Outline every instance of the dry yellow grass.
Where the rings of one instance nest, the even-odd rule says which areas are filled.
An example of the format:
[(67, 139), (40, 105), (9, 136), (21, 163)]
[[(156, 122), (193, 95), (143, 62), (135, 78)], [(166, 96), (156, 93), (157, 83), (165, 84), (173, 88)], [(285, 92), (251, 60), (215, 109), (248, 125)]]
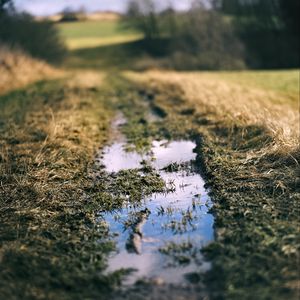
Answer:
[(44, 62), (36, 59), (34, 59), (24, 53), (20, 50), (10, 48), (6, 46), (0, 46), (0, 94), (19, 88), (39, 80), (61, 76), (63, 73), (62, 71), (55, 69)]
[(89, 70), (85, 71), (84, 70), (82, 71), (76, 72), (72, 72), (70, 76), (70, 78), (67, 83), (67, 86), (73, 88), (77, 88), (75, 87), (86, 89), (95, 89), (99, 87), (102, 84), (105, 77), (105, 73), (90, 71)]
[(184, 92), (186, 100), (198, 110), (202, 113), (214, 114), (219, 120), (232, 123), (232, 125), (239, 123), (243, 125), (257, 125), (266, 127), (273, 135), (276, 147), (292, 148), (298, 145), (299, 141), (299, 113), (297, 105), (298, 99), (291, 99), (280, 93), (253, 87), (249, 87), (231, 82), (222, 78), (217, 73), (199, 72), (187, 73), (171, 72), (151, 71), (143, 74), (129, 73), (126, 75), (135, 80), (150, 82), (154, 85), (160, 83), (174, 84), (180, 87)]
[[(98, 140), (103, 138), (100, 134), (99, 127), (101, 122), (97, 119), (103, 110), (102, 106), (98, 106), (89, 94), (98, 89), (104, 76), (100, 73), (92, 72), (83, 72), (81, 73), (72, 73), (69, 79), (65, 81), (65, 86), (62, 90), (60, 83), (53, 82), (53, 86), (57, 85), (58, 92), (62, 96), (54, 94), (50, 99), (46, 99), (47, 103), (41, 104), (40, 98), (31, 100), (38, 103), (28, 105), (28, 110), (33, 105), (34, 109), (30, 112), (22, 111), (21, 105), (14, 105), (12, 102), (12, 107), (16, 107), (19, 111), (17, 115), (25, 114), (26, 128), (22, 131), (16, 130), (15, 135), (16, 139), (23, 136), (27, 130), (30, 131), (30, 125), (41, 133), (43, 140), (38, 143), (39, 150), (34, 155), (34, 160), (38, 166), (46, 164), (47, 161), (51, 161), (60, 156), (61, 148), (71, 155), (67, 155), (55, 163), (62, 166), (72, 158), (71, 153), (77, 153), (79, 148), (78, 141), (84, 146), (81, 155), (93, 155)], [(37, 144), (35, 140), (33, 142), (27, 143), (22, 143), (14, 147), (16, 152), (20, 151), (24, 156), (30, 156)], [(48, 178), (52, 176), (51, 172), (47, 171), (39, 174), (40, 182), (45, 182)], [(62, 167), (61, 170), (56, 168), (55, 174), (66, 172), (66, 168)], [(64, 97), (61, 103), (55, 103), (55, 97)], [(53, 157), (44, 149), (52, 148)], [(4, 106), (3, 113), (3, 119), (7, 114)], [(3, 173), (12, 173), (7, 168)], [(11, 167), (12, 164), (5, 164), (4, 167)], [(68, 166), (68, 172), (72, 166)]]
[(118, 21), (121, 17), (121, 15), (117, 13), (111, 12), (93, 12), (95, 13), (90, 13), (86, 15), (86, 19), (89, 20), (109, 20)]
[[(281, 81), (264, 85), (258, 78), (257, 83), (249, 81), (249, 86), (240, 81), (238, 77), (249, 78), (249, 72), (240, 73), (232, 72), (230, 77), (223, 72), (201, 72), (187, 73), (150, 71), (146, 73), (125, 73), (129, 79), (137, 82), (138, 97), (147, 101), (155, 111), (162, 116), (161, 123), (164, 127), (159, 130), (168, 137), (188, 138), (195, 139), (197, 143), (197, 162), (204, 174), (213, 204), (215, 241), (202, 251), (212, 263), (212, 269), (204, 275), (204, 279), (213, 299), (269, 299), (299, 299), (299, 285), (299, 240), (298, 235), (299, 229), (300, 155), (298, 137), (299, 124), (297, 78), (297, 71), (264, 72), (257, 72), (262, 81), (275, 73)], [(293, 72), (293, 88), (279, 88), (280, 83), (284, 83), (291, 72)]]
[[(87, 171), (94, 158), (94, 152), (107, 140), (109, 124), (112, 113), (105, 105), (100, 93), (101, 85), (97, 80), (102, 75), (84, 74), (88, 77), (72, 74), (69, 79), (47, 81), (27, 86), (23, 89), (0, 96), (0, 204), (1, 216), (0, 237), (1, 246), (0, 251), (0, 294), (10, 299), (75, 299), (81, 291), (65, 291), (65, 284), (77, 286), (78, 282), (93, 282), (88, 278), (97, 272), (90, 269), (100, 266), (92, 259), (85, 259), (86, 256), (94, 256), (95, 234), (92, 228), (96, 225), (96, 216), (92, 208), (92, 201), (84, 192), (92, 187)], [(57, 282), (56, 289), (52, 289), (53, 281)], [(97, 289), (103, 287), (98, 283)], [(95, 211), (100, 209), (95, 207)]]

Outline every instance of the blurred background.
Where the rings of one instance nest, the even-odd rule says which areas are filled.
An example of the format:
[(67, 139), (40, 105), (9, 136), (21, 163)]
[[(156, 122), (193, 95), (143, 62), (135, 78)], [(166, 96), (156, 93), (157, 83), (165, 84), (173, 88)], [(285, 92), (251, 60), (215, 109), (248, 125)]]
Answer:
[(157, 1), (151, 0), (73, 1), (46, 0), (42, 1), (30, 0), (0, 0), (0, 42), (2, 47), (21, 50), (30, 55), (53, 64), (63, 64), (72, 68), (109, 68), (143, 70), (151, 68), (185, 70), (227, 70), (297, 68), (299, 64), (299, 21), (300, 1), (296, 0), (203, 0), (193, 1), (189, 0)]

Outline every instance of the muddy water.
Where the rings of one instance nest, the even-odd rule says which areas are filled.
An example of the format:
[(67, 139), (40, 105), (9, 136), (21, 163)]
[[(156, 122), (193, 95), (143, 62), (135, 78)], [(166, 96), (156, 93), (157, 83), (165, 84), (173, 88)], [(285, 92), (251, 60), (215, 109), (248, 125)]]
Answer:
[[(155, 168), (166, 183), (174, 191), (166, 194), (158, 193), (149, 196), (138, 206), (128, 203), (120, 210), (104, 214), (104, 219), (110, 227), (110, 231), (116, 235), (115, 239), (117, 247), (117, 252), (112, 254), (109, 260), (109, 272), (121, 269), (130, 269), (134, 271), (128, 276), (126, 283), (132, 284), (139, 279), (150, 280), (156, 280), (167, 283), (182, 283), (186, 276), (194, 272), (205, 271), (210, 267), (209, 263), (203, 261), (199, 249), (213, 240), (213, 217), (208, 211), (212, 204), (204, 186), (204, 182), (200, 175), (193, 171), (193, 163), (196, 157), (193, 151), (196, 145), (190, 141), (153, 141), (151, 154), (143, 155), (134, 152), (127, 152), (125, 142), (114, 143), (104, 149), (102, 161), (106, 168), (106, 172), (116, 172), (126, 169), (141, 168), (141, 162), (146, 160)], [(162, 169), (174, 163), (185, 166), (177, 168), (175, 172), (169, 172)], [(126, 227), (125, 224), (132, 224)]]

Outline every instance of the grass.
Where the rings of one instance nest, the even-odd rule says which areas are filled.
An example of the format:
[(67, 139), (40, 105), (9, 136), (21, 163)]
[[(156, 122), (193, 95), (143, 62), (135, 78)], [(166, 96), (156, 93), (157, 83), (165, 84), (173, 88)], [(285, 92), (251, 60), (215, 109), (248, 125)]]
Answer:
[[(238, 122), (246, 126), (256, 125), (265, 127), (272, 135), (276, 140), (278, 147), (294, 147), (298, 144), (299, 130), (299, 119), (298, 108), (299, 94), (297, 93), (298, 83), (295, 79), (296, 75), (296, 71), (284, 72), (277, 72), (275, 78), (274, 85), (278, 82), (277, 78), (281, 75), (281, 81), (289, 82), (290, 88), (288, 91), (288, 96), (280, 90), (280, 92), (258, 87), (258, 85), (250, 81), (249, 87), (244, 84), (238, 84), (236, 78), (241, 77), (239, 73), (218, 73), (198, 72), (185, 73), (152, 71), (144, 74), (144, 76), (133, 74), (132, 78), (148, 81), (169, 83), (182, 88), (182, 92), (186, 95), (187, 102), (196, 109), (201, 107), (202, 114), (217, 115), (220, 120), (225, 120), (233, 126)], [(269, 78), (274, 78), (274, 72), (266, 72), (264, 75), (267, 82)], [(249, 73), (244, 72), (244, 77), (250, 76), (254, 77), (254, 72)], [(235, 82), (232, 82), (231, 78), (235, 78)], [(258, 72), (258, 76), (262, 73)]]
[(143, 195), (166, 190), (164, 181), (150, 168), (146, 168), (143, 177), (138, 170), (122, 171), (115, 175), (106, 174), (101, 167), (94, 164), (95, 153), (107, 142), (111, 118), (121, 103), (128, 109), (129, 116), (130, 107), (128, 103), (130, 96), (122, 98), (117, 96), (121, 87), (112, 82), (105, 83), (104, 73), (82, 72), (72, 74), (71, 78), (40, 82), (0, 96), (0, 204), (1, 210), (0, 245), (0, 297), (12, 299), (107, 299), (113, 288), (119, 285), (126, 272), (121, 270), (112, 274), (105, 274), (107, 256), (114, 248), (107, 226), (100, 219), (101, 212), (120, 208), (129, 195), (133, 202), (142, 202)]
[[(170, 139), (185, 138), (197, 141), (197, 164), (202, 167), (203, 173), (210, 188), (214, 204), (213, 211), (215, 218), (216, 241), (204, 249), (203, 253), (212, 263), (212, 269), (204, 275), (195, 273), (191, 280), (200, 288), (205, 284), (212, 299), (253, 299), (253, 295), (258, 299), (297, 299), (298, 273), (298, 253), (299, 241), (297, 237), (299, 208), (299, 151), (297, 142), (282, 132), (279, 128), (283, 123), (272, 120), (272, 109), (267, 119), (259, 115), (255, 118), (251, 115), (257, 111), (257, 106), (252, 105), (243, 111), (246, 102), (241, 102), (239, 109), (244, 115), (238, 118), (234, 116), (236, 110), (230, 98), (238, 93), (242, 96), (246, 95), (244, 88), (239, 89), (218, 77), (221, 90), (211, 88), (207, 78), (200, 73), (194, 82), (190, 79), (191, 74), (151, 72), (143, 74), (127, 74), (135, 83), (120, 79), (116, 76), (109, 82), (113, 88), (109, 97), (117, 100), (117, 108), (123, 111), (128, 121), (123, 129), (130, 141), (139, 150), (147, 148), (153, 139), (165, 138)], [(261, 109), (273, 101), (278, 105), (269, 91), (254, 89), (247, 101), (256, 97)], [(162, 119), (152, 123), (147, 122), (146, 114), (150, 109), (160, 111)], [(136, 297), (142, 293), (140, 289), (127, 291), (129, 299)], [(214, 99), (211, 95), (212, 90), (219, 102), (220, 108), (214, 107)], [(268, 124), (272, 121), (281, 135), (273, 131)], [(197, 249), (191, 249), (193, 255), (197, 255)], [(186, 257), (178, 254), (180, 259), (187, 261)], [(227, 84), (228, 94), (224, 88), (223, 84)], [(293, 106), (288, 105), (289, 109), (294, 110)], [(216, 86), (215, 77), (212, 85)], [(195, 84), (188, 87), (188, 82)], [(189, 296), (194, 296), (191, 290)], [(195, 89), (198, 83), (199, 90)]]
[(142, 70), (153, 67), (160, 67), (164, 62), (163, 56), (168, 46), (168, 40), (159, 40), (148, 42), (143, 39), (143, 35), (131, 29), (126, 28), (117, 20), (104, 20), (100, 21), (87, 21), (67, 23), (63, 23), (57, 25), (70, 50), (69, 56), (66, 60), (65, 65), (68, 69), (87, 69), (113, 71), (125, 70), (127, 69)]
[(280, 92), (286, 96), (289, 96), (297, 103), (299, 99), (299, 70), (277, 70), (275, 71), (255, 71), (233, 72), (223, 72), (218, 74), (218, 76), (244, 86), (248, 87), (259, 88), (265, 90), (276, 92)]
[(123, 68), (127, 68), (132, 61), (132, 56), (136, 55), (140, 57), (140, 52), (139, 47), (134, 46), (139, 42), (130, 42), (126, 43), (113, 45), (102, 46), (91, 48), (76, 49), (72, 51), (70, 55), (66, 61), (66, 67), (71, 69), (78, 68), (83, 69), (106, 70), (113, 70), (118, 71)]
[(0, 97), (0, 180), (1, 184), (0, 193), (1, 220), (0, 235), (0, 292), (1, 298), (14, 299), (82, 299), (88, 297), (100, 297), (118, 281), (118, 275), (105, 277), (101, 272), (105, 267), (104, 254), (113, 248), (113, 244), (109, 242), (107, 229), (96, 220), (100, 205), (95, 198), (86, 196), (93, 189), (93, 183), (89, 177), (88, 166), (92, 163), (96, 149), (105, 143), (108, 135), (109, 124), (112, 113), (99, 94), (101, 75), (96, 74), (95, 81), (97, 85), (92, 85), (91, 73), (88, 82), (80, 80), (81, 76), (66, 80), (42, 82), (29, 86), (22, 90), (17, 90)]
[[(148, 147), (153, 139), (194, 139), (197, 143), (197, 164), (201, 166), (211, 189), (214, 206), (216, 241), (204, 250), (204, 254), (212, 263), (212, 269), (204, 276), (195, 273), (191, 281), (202, 290), (204, 282), (213, 299), (252, 299), (253, 294), (258, 299), (267, 299), (271, 294), (273, 299), (296, 298), (297, 278), (297, 239), (298, 219), (297, 200), (299, 196), (299, 153), (296, 142), (279, 129), (284, 124), (291, 127), (291, 138), (297, 127), (285, 121), (284, 114), (297, 115), (292, 105), (287, 104), (279, 115), (278, 98), (284, 96), (280, 93), (275, 99), (273, 92), (242, 87), (215, 74), (211, 78), (205, 74), (152, 72), (140, 74), (127, 73), (131, 81), (114, 74), (105, 82), (104, 74), (81, 70), (69, 79), (41, 83), (1, 96), (0, 100), (1, 110), (1, 222), (6, 225), (1, 227), (1, 277), (0, 294), (9, 298), (42, 299), (75, 299), (108, 297), (108, 292), (120, 283), (124, 271), (108, 276), (104, 274), (107, 254), (115, 247), (110, 242), (107, 227), (97, 220), (99, 212), (120, 208), (128, 194), (133, 199), (141, 200), (141, 195), (164, 189), (163, 182), (151, 172), (141, 179), (137, 171), (121, 172), (112, 178), (102, 170), (93, 167), (95, 149), (104, 145), (108, 139), (110, 119), (116, 111), (121, 110), (129, 121), (122, 130), (139, 152)], [(151, 287), (142, 285), (129, 291), (127, 297), (132, 298), (142, 295), (145, 290), (154, 292)], [(151, 110), (159, 112), (161, 118), (153, 123), (148, 122), (146, 115)], [(256, 112), (266, 107), (269, 109), (268, 119)], [(178, 258), (187, 261), (186, 256), (178, 253)], [(109, 297), (119, 297), (117, 292)], [(161, 293), (167, 291), (162, 286)]]
[[(70, 73), (70, 78), (39, 82), (15, 91), (20, 85), (6, 83), (7, 89), (0, 97), (0, 208), (1, 212), (0, 241), (0, 298), (17, 299), (96, 299), (119, 298), (120, 294), (107, 294), (121, 282), (124, 271), (104, 276), (107, 255), (114, 249), (107, 227), (99, 220), (99, 212), (120, 208), (128, 195), (140, 202), (142, 195), (165, 189), (164, 183), (151, 171), (144, 177), (139, 176), (138, 170), (120, 172), (113, 177), (105, 173), (101, 167), (94, 165), (95, 152), (108, 142), (111, 117), (121, 109), (128, 121), (123, 130), (131, 144), (140, 152), (148, 149), (153, 139), (191, 139), (197, 142), (197, 165), (202, 168), (214, 203), (215, 229), (216, 241), (204, 249), (203, 253), (212, 263), (212, 268), (205, 276), (195, 273), (192, 279), (198, 293), (205, 285), (212, 299), (297, 299), (299, 251), (299, 199), (300, 195), (299, 144), (299, 115), (298, 108), (299, 84), (296, 71), (248, 72), (171, 72), (155, 71), (140, 73), (127, 72), (121, 79), (119, 69), (135, 68), (147, 59), (142, 41), (113, 45), (121, 34), (115, 23), (102, 21), (59, 25), (63, 35), (69, 39), (69, 45), (75, 48), (66, 64), (67, 68), (83, 68), (79, 71)], [(163, 287), (141, 285), (137, 290), (125, 291), (128, 300), (159, 291), (166, 292)], [(182, 262), (188, 262), (190, 251), (196, 257), (198, 253), (184, 244), (180, 250), (171, 246), (166, 251)], [(149, 111), (156, 111), (162, 118), (152, 123), (146, 121)], [(105, 74), (84, 69), (100, 69), (118, 71), (105, 80)], [(38, 72), (22, 85), (37, 80), (40, 76)], [(186, 292), (176, 289), (173, 295)]]
[[(74, 49), (66, 61), (66, 67), (71, 69), (78, 68), (99, 70), (99, 69), (108, 71), (133, 70), (140, 71), (152, 68), (161, 68), (165, 61), (163, 57), (163, 54), (168, 44), (166, 40), (161, 40), (151, 41), (151, 48), (149, 48), (149, 42), (142, 39), (132, 41), (128, 41), (123, 43), (106, 45), (90, 48)], [(164, 45), (161, 47), (159, 46), (160, 51), (156, 51), (158, 45)]]
[(67, 42), (68, 48), (72, 50), (84, 48), (91, 48), (99, 46), (105, 46), (122, 43), (129, 42), (137, 40), (141, 38), (141, 34), (132, 30), (122, 28), (122, 27), (117, 20), (101, 20), (97, 21), (86, 21), (63, 23), (57, 25), (60, 31), (62, 36)]
[(118, 20), (103, 20), (101, 21), (87, 21), (66, 23), (62, 23), (57, 25), (70, 51), (69, 55), (65, 63), (65, 67), (72, 69), (78, 69), (111, 70), (118, 70), (132, 66), (136, 59), (139, 59), (143, 52), (140, 40), (142, 39), (142, 35), (130, 29), (124, 29)]
[[(49, 65), (42, 61), (37, 60), (32, 58), (19, 49), (15, 49), (11, 47), (3, 46), (3, 44), (0, 48), (0, 55), (1, 59), (0, 70), (1, 75), (0, 80), (0, 95), (11, 90), (25, 86), (35, 81), (50, 78), (62, 76), (62, 72), (58, 70), (53, 68)], [(34, 72), (32, 71), (34, 68)]]
[(165, 183), (154, 170), (148, 170), (148, 172), (144, 174), (140, 171), (144, 170), (133, 169), (135, 170), (122, 170), (114, 175), (108, 175), (104, 173), (99, 173), (95, 180), (98, 185), (98, 190), (102, 190), (98, 195), (97, 200), (102, 211), (106, 212), (120, 209), (124, 203), (130, 202), (136, 205), (142, 203), (144, 197), (152, 194), (156, 192), (166, 192), (167, 190)]
[(172, 137), (181, 133), (197, 140), (198, 165), (201, 165), (214, 203), (213, 211), (215, 218), (216, 241), (204, 249), (203, 253), (212, 263), (212, 269), (204, 276), (198, 275), (208, 288), (212, 299), (292, 299), (296, 299), (299, 292), (298, 285), (299, 240), (297, 236), (299, 225), (299, 184), (300, 180), (298, 132), (299, 116), (296, 106), (291, 104), (289, 99), (284, 103), (282, 93), (270, 94), (269, 90), (243, 87), (224, 79), (222, 74), (160, 72), (156, 71), (142, 74), (129, 73), (127, 76), (138, 83), (144, 99), (151, 102), (152, 107), (159, 107), (164, 113), (163, 127), (160, 131)]

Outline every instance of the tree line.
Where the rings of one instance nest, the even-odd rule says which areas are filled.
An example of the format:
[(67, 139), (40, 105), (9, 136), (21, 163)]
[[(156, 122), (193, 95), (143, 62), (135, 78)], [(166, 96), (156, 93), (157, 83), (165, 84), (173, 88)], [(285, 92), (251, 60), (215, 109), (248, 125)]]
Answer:
[(169, 44), (167, 55), (181, 57), (181, 65), (192, 65), (196, 68), (237, 68), (243, 65), (252, 68), (282, 68), (299, 67), (299, 58), (300, 0), (216, 0), (194, 1), (189, 12), (177, 12), (171, 6), (162, 11), (158, 11), (153, 0), (130, 0), (127, 13), (124, 19), (124, 23), (144, 33), (146, 40), (152, 40), (152, 46), (156, 39), (162, 39)]
[(2, 43), (7, 47), (19, 49), (27, 53), (36, 58), (41, 59), (53, 64), (58, 64), (62, 62), (67, 52), (66, 48), (56, 28), (52, 22), (44, 21), (36, 22), (33, 17), (25, 13), (18, 13), (15, 9), (12, 0), (0, 0), (0, 47)]
[[(167, 9), (158, 10), (153, 0), (130, 0), (127, 11), (122, 21), (123, 26), (131, 27), (143, 33), (145, 37), (142, 45), (152, 54), (167, 57), (170, 62), (169, 66), (178, 69), (205, 69), (280, 68), (298, 68), (300, 48), (299, 38), (300, 30), (300, 0), (194, 0), (189, 11), (177, 11), (170, 5)], [(16, 47), (20, 47), (33, 56), (54, 63), (60, 62), (66, 54), (66, 50), (56, 29), (51, 22), (44, 21), (37, 23), (32, 17), (27, 14), (15, 12), (12, 0), (0, 0), (0, 42)]]

